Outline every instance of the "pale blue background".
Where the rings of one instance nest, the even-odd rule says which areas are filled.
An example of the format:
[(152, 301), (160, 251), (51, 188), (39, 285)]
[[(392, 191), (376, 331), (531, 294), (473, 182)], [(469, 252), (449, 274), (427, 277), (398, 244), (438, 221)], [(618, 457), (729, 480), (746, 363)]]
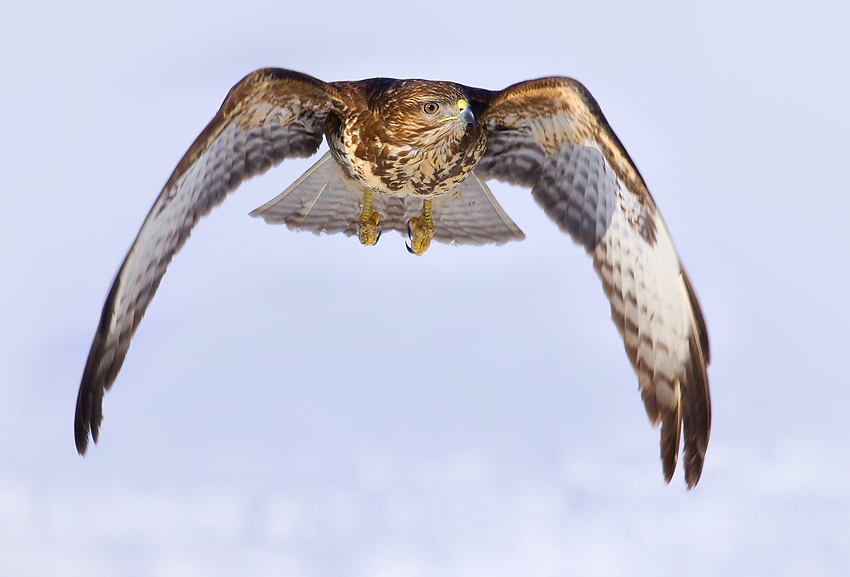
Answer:
[[(17, 3), (3, 9), (0, 263), (0, 575), (67, 576), (289, 575), (296, 576), (840, 575), (850, 573), (850, 483), (848, 241), (848, 10), (837, 3), (707, 2), (688, 8), (677, 2), (509, 3), (209, 2), (146, 2), (129, 9), (114, 3)], [(492, 189), (529, 238), (504, 248), (435, 247), (422, 259), (409, 256), (395, 233), (368, 251), (352, 239), (293, 233), (246, 216), (281, 191), (310, 164), (292, 161), (245, 185), (200, 225), (168, 271), (105, 405), (101, 442), (82, 460), (73, 449), (72, 419), (79, 380), (108, 288), (150, 205), (180, 157), (242, 75), (262, 66), (289, 67), (330, 81), (380, 76), (446, 79), (493, 89), (543, 75), (570, 75), (587, 84), (637, 164), (661, 209), (702, 302), (712, 342), (713, 431), (702, 482), (687, 493), (680, 472), (665, 486), (658, 456), (658, 433), (647, 424), (634, 377), (588, 257), (544, 217), (525, 190), (494, 184)]]

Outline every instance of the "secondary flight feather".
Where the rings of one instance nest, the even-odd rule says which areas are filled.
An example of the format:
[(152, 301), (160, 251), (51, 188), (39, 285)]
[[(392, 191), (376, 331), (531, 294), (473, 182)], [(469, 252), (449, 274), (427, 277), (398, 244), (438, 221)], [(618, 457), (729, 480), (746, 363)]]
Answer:
[(522, 82), (497, 92), (447, 82), (377, 78), (354, 82), (326, 82), (284, 69), (261, 69), (248, 75), (231, 89), (218, 112), (182, 158), (148, 214), (113, 283), (84, 370), (76, 405), (75, 438), (78, 453), (85, 454), (90, 436), (97, 443), (102, 417), (102, 400), (121, 368), (133, 335), (172, 258), (186, 240), (197, 221), (243, 182), (288, 158), (313, 156), (325, 138), (331, 150), (282, 194), (251, 214), (271, 223), (283, 223), (293, 229), (356, 236), (364, 246), (374, 245), (387, 229), (408, 235), (408, 251), (423, 256), (432, 241), (460, 244), (504, 243), (525, 238), (488, 189), (485, 181), (495, 179), (527, 187), (551, 220), (590, 254), (634, 370), (651, 424), (661, 424), (661, 455), (665, 480), (671, 480), (684, 439), (684, 470), (688, 488), (699, 482), (710, 433), (711, 414), (707, 372), (710, 356), (706, 327), (696, 296), (646, 184), (590, 93), (574, 79), (555, 77)]

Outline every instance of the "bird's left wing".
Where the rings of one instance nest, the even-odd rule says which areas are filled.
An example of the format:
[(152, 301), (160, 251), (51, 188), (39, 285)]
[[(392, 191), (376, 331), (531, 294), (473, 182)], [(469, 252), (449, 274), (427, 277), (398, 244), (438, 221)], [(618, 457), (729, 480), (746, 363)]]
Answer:
[(262, 69), (248, 75), (231, 89), (217, 114), (192, 145), (179, 163), (154, 204), (123, 263), (108, 295), (84, 371), (78, 395), (75, 419), (75, 442), (80, 455), (86, 452), (89, 432), (96, 443), (102, 416), (102, 398), (105, 390), (111, 386), (124, 360), (131, 338), (156, 290), (170, 260), (187, 239), (194, 224), (245, 179), (261, 173), (286, 158), (310, 156), (316, 152), (322, 141), (327, 114), (342, 102), (336, 88), (309, 76), (283, 69)]
[(706, 368), (709, 362), (708, 337), (700, 308), (667, 230), (639, 172), (606, 121), (597, 103), (581, 84), (569, 78), (546, 78), (517, 84), (497, 93), (470, 87), (471, 102), (488, 134), (488, 146), (474, 172), (483, 179), (496, 179), (531, 188), (533, 196), (553, 221), (589, 252), (610, 302), (611, 311), (638, 379), (646, 411), (653, 425), (661, 424), (661, 454), (665, 477), (669, 483), (676, 466), (682, 430), (684, 434), (685, 476), (689, 488), (698, 483), (709, 438), (711, 414)]

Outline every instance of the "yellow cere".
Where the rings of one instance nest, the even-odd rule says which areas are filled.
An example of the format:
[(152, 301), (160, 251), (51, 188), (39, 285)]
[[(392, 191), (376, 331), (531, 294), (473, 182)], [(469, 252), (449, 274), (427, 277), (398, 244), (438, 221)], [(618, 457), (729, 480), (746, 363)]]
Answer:
[(446, 122), (444, 121), (454, 120), (458, 119), (463, 112), (467, 107), (469, 105), (467, 101), (463, 99), (460, 99), (457, 104), (457, 111), (458, 111), (457, 115), (441, 119), (436, 122)]

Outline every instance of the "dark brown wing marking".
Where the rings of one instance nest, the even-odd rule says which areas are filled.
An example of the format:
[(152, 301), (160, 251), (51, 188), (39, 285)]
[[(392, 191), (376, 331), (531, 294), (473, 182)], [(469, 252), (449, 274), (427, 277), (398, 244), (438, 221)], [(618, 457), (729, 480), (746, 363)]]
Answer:
[(613, 319), (624, 340), (625, 349), (637, 375), (646, 410), (652, 424), (662, 423), (661, 453), (665, 477), (669, 483), (676, 466), (682, 429), (685, 442), (685, 479), (690, 488), (699, 481), (710, 431), (710, 402), (706, 367), (709, 361), (708, 337), (699, 304), (676, 254), (673, 243), (640, 174), (605, 119), (597, 103), (580, 83), (568, 78), (547, 78), (517, 84), (497, 93), (470, 88), (473, 104), (480, 108), (479, 119), (489, 132), (487, 148), (475, 170), (484, 179), (492, 178), (532, 188), (534, 198), (558, 225), (589, 252), (610, 302)]
[(171, 259), (187, 239), (194, 224), (221, 201), (244, 180), (260, 173), (287, 158), (311, 156), (321, 144), (327, 112), (340, 106), (340, 94), (335, 88), (307, 75), (280, 69), (263, 69), (250, 74), (231, 89), (217, 114), (192, 145), (179, 163), (154, 204), (117, 275), (105, 304), (79, 389), (75, 419), (75, 442), (80, 455), (86, 452), (89, 432), (96, 443), (102, 416), (102, 398), (105, 390), (110, 388), (123, 362), (133, 334), (153, 297)]

